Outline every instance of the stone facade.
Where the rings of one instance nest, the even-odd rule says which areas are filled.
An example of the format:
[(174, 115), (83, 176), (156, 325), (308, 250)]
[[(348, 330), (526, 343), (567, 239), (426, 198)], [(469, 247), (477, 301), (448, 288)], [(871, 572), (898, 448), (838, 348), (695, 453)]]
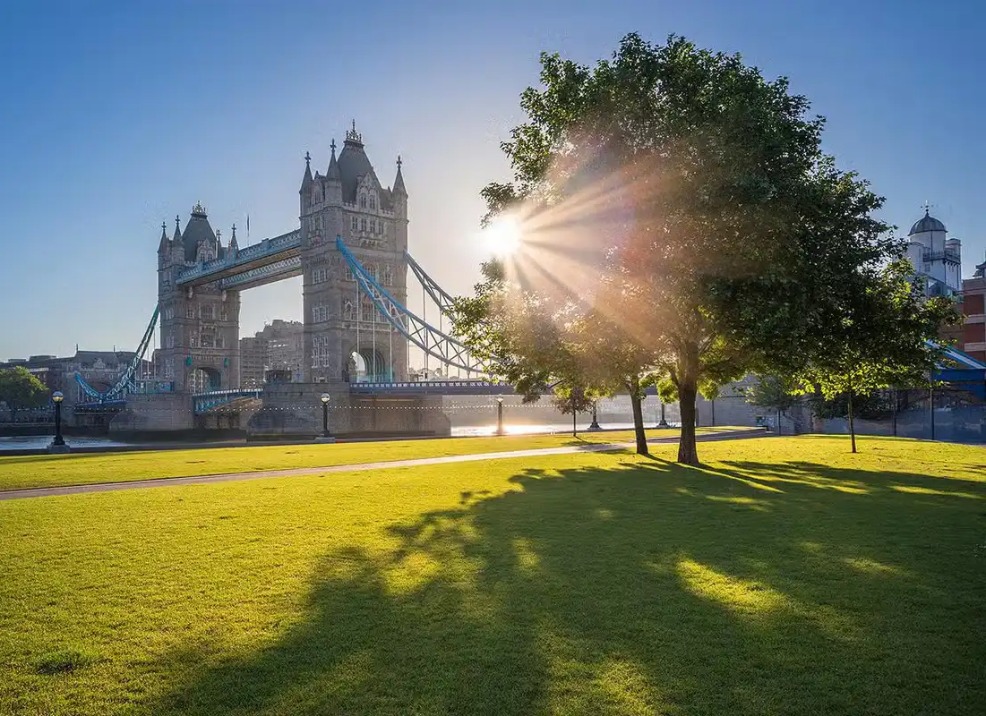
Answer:
[(227, 251), (236, 248), (235, 226), (229, 247), (223, 247), (219, 234), (212, 229), (204, 208), (197, 203), (182, 233), (177, 216), (174, 236), (169, 240), (163, 225), (158, 252), (159, 298), (161, 348), (155, 351), (154, 360), (160, 380), (173, 382), (174, 392), (191, 393), (239, 388), (239, 344), (238, 340), (240, 299), (239, 291), (223, 291), (215, 284), (184, 288), (177, 285), (178, 273), (183, 269), (201, 262), (223, 257)]
[(926, 281), (925, 291), (930, 296), (957, 296), (961, 289), (961, 240), (954, 238), (948, 238), (945, 225), (926, 211), (925, 216), (913, 224), (908, 235), (906, 254), (916, 273)]
[(963, 281), (962, 306), (964, 317), (960, 346), (966, 353), (982, 362), (986, 362), (986, 260), (976, 268), (974, 276)]
[[(291, 381), (314, 383), (353, 381), (368, 378), (405, 380), (407, 375), (407, 343), (359, 289), (335, 243), (341, 236), (350, 250), (398, 302), (406, 302), (407, 195), (399, 160), (393, 188), (386, 188), (379, 182), (354, 123), (337, 158), (333, 140), (327, 173), (312, 172), (308, 155), (300, 190), (301, 271), (303, 278), (303, 332), (300, 371), (291, 366)], [(159, 380), (172, 381), (174, 392), (189, 393), (240, 388), (244, 384), (240, 362), (239, 322), (240, 290), (220, 290), (218, 282), (180, 288), (177, 283), (181, 270), (238, 253), (234, 225), (229, 246), (223, 246), (219, 232), (212, 229), (204, 208), (197, 203), (182, 232), (179, 218), (172, 238), (163, 229), (158, 251), (159, 297), (161, 348), (154, 353)], [(293, 363), (293, 343), (279, 346), (284, 361)], [(246, 382), (257, 383), (255, 359)]]
[(407, 345), (402, 336), (394, 335), (390, 324), (376, 310), (368, 297), (363, 295), (336, 246), (336, 236), (341, 236), (355, 256), (400, 303), (406, 303), (407, 196), (399, 159), (393, 188), (383, 188), (366, 154), (362, 138), (353, 125), (337, 159), (333, 142), (328, 166), (324, 176), (317, 171), (312, 175), (308, 158), (300, 190), (305, 338), (306, 382), (355, 381), (362, 375), (405, 381), (407, 374)]

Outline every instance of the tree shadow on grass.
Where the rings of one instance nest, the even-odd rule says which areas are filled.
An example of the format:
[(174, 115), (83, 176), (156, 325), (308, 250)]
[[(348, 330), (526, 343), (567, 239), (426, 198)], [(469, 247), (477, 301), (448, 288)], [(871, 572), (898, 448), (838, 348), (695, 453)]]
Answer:
[(655, 461), (623, 464), (614, 469), (526, 470), (511, 478), (517, 489), (498, 495), (461, 491), (457, 505), (388, 527), (394, 547), (374, 554), (355, 546), (326, 555), (316, 569), (305, 614), (266, 643), (238, 656), (212, 652), (208, 647), (171, 654), (161, 669), (182, 675), (148, 712), (159, 714), (454, 714), (607, 713), (747, 714), (775, 713), (972, 714), (985, 696), (978, 665), (984, 655), (977, 634), (983, 571), (972, 572), (956, 527), (974, 520), (967, 500), (939, 494), (916, 495), (888, 489), (914, 480), (897, 474), (881, 480), (872, 473), (797, 465), (744, 464), (696, 469)]

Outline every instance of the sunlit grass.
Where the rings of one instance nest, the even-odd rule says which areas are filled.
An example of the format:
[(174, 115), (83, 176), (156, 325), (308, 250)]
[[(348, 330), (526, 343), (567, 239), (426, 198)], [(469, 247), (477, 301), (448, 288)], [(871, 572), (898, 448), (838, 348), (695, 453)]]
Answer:
[(845, 437), (708, 442), (699, 446), (706, 468), (673, 466), (674, 446), (658, 446), (655, 460), (623, 454), (579, 454), (469, 463), (0, 502), (0, 713), (217, 715), (246, 714), (801, 714), (979, 714), (985, 698), (982, 596), (986, 589), (986, 449), (864, 437), (854, 456)]
[[(484, 437), (321, 444), (158, 450), (115, 453), (23, 456), (0, 457), (0, 490), (138, 480), (177, 476), (192, 476), (236, 472), (254, 472), (283, 469), (317, 467), (446, 456), (633, 441), (633, 431), (604, 431), (600, 432), (580, 432), (576, 438), (569, 434), (513, 435)], [(648, 430), (648, 438), (677, 438), (678, 430)], [(701, 429), (707, 432), (744, 429), (724, 427)]]

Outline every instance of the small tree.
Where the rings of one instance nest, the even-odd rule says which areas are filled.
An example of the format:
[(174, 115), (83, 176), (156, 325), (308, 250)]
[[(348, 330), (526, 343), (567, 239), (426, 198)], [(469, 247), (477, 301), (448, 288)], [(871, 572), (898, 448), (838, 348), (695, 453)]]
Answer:
[(744, 393), (747, 402), (753, 405), (770, 409), (776, 411), (777, 419), (778, 435), (781, 431), (780, 424), (781, 416), (798, 402), (798, 398), (794, 393), (797, 387), (792, 381), (778, 376), (768, 375), (759, 377), (757, 382), (746, 389)]
[(559, 385), (555, 387), (555, 393), (552, 399), (553, 404), (563, 415), (572, 414), (572, 427), (573, 437), (577, 437), (577, 415), (591, 410), (597, 398), (594, 394), (579, 386)]
[(928, 341), (936, 337), (942, 326), (955, 323), (958, 318), (951, 301), (941, 297), (925, 299), (921, 283), (912, 279), (913, 268), (906, 261), (896, 261), (869, 276), (858, 272), (845, 277), (846, 299), (840, 304), (844, 309), (828, 333), (828, 340), (816, 344), (809, 366), (800, 373), (798, 391), (807, 394), (819, 392), (830, 401), (845, 395), (852, 453), (857, 453), (854, 397), (894, 386), (927, 383), (940, 354)]
[(13, 422), (17, 410), (39, 407), (44, 404), (48, 396), (48, 391), (45, 385), (35, 376), (22, 366), (0, 370), (0, 402), (4, 402), (10, 411), (10, 417)]

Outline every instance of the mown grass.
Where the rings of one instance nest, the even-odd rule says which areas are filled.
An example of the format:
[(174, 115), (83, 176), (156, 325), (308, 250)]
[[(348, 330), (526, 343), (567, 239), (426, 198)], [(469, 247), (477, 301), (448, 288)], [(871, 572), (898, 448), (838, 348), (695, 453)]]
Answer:
[[(0, 490), (4, 490), (127, 481), (168, 477), (330, 466), (370, 462), (519, 450), (634, 440), (632, 431), (580, 432), (578, 438), (563, 434), (410, 440), (325, 444), (225, 447), (178, 450), (154, 450), (113, 453), (21, 456), (0, 457)], [(678, 430), (648, 430), (648, 438), (677, 438)], [(743, 428), (701, 428), (705, 433)]]
[[(979, 714), (986, 697), (983, 677), (986, 575), (986, 449), (866, 437), (853, 457), (843, 437), (800, 437), (702, 444), (703, 469), (680, 468), (668, 462), (675, 447), (658, 446), (653, 461), (624, 454), (580, 454), (387, 470), (0, 502), (0, 713), (7, 714), (549, 714)], [(84, 654), (83, 664), (62, 669), (39, 669), (46, 654)]]

